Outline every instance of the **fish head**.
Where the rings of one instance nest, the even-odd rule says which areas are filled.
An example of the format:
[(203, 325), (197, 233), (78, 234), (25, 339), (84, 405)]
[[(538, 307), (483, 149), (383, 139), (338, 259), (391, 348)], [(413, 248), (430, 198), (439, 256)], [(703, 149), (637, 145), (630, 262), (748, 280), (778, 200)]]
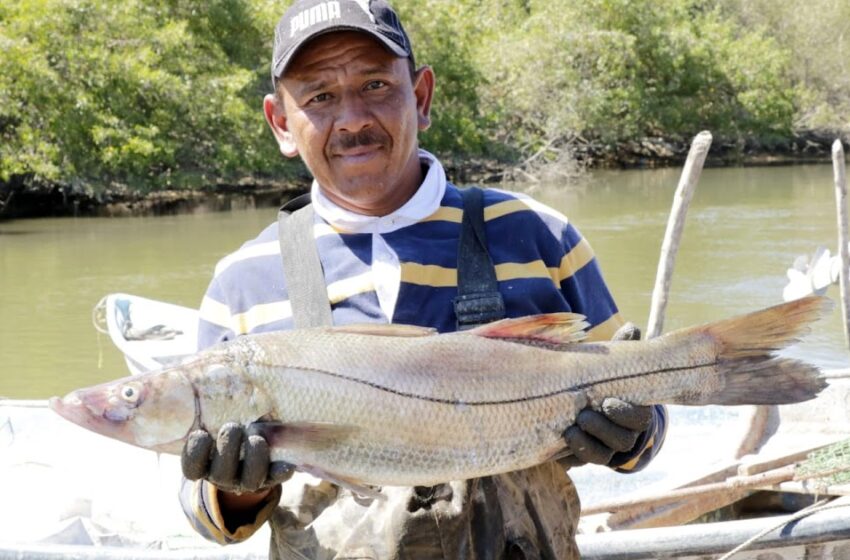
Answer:
[(91, 387), (73, 391), (63, 398), (53, 397), (49, 402), (50, 408), (64, 418), (80, 426), (99, 434), (137, 446), (166, 453), (180, 453), (186, 437), (198, 422), (197, 401), (193, 385), (179, 368), (125, 378)]

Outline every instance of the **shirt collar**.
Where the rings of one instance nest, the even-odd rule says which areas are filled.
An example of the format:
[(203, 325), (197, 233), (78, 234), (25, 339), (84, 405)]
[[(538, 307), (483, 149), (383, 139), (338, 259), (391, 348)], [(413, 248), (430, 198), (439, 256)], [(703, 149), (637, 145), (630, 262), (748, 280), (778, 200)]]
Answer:
[(386, 216), (369, 216), (356, 213), (341, 207), (330, 200), (322, 192), (318, 184), (314, 179), (311, 190), (311, 197), (315, 212), (336, 229), (352, 233), (388, 233), (413, 224), (429, 216), (438, 210), (446, 189), (446, 177), (444, 169), (435, 156), (425, 150), (419, 149), (418, 154), (421, 163), (429, 168), (421, 186), (403, 206)]

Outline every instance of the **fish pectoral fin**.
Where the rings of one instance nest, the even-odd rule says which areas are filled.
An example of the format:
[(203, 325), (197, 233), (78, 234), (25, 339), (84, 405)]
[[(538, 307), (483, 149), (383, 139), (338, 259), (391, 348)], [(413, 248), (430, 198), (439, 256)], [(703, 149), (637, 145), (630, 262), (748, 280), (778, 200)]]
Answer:
[(329, 330), (354, 334), (378, 336), (405, 337), (412, 337), (429, 336), (437, 334), (437, 330), (433, 328), (399, 324), (354, 324), (330, 327)]
[(524, 317), (505, 319), (491, 323), (466, 331), (469, 334), (490, 338), (507, 339), (523, 342), (539, 342), (556, 345), (574, 343), (584, 340), (587, 334), (585, 329), (589, 326), (584, 315), (573, 313), (562, 312), (562, 313), (539, 314)]
[(378, 500), (385, 500), (386, 496), (376, 489), (365, 485), (356, 480), (332, 473), (321, 468), (311, 465), (298, 465), (297, 470), (332, 483), (340, 487), (345, 488), (353, 493), (363, 497)]
[(326, 423), (296, 422), (291, 423), (277, 422), (261, 422), (254, 424), (256, 431), (265, 438), (270, 448), (305, 449), (315, 450), (327, 448), (344, 444), (348, 437), (359, 429), (355, 426)]
[[(355, 426), (324, 423), (298, 422), (289, 423), (277, 422), (259, 422), (254, 424), (254, 429), (267, 440), (270, 448), (304, 449), (315, 450), (323, 449), (344, 444), (347, 438), (359, 429)], [(367, 498), (376, 499), (387, 499), (379, 491), (364, 485), (356, 480), (342, 476), (312, 465), (301, 464), (295, 468), (300, 471), (347, 489), (354, 493)]]

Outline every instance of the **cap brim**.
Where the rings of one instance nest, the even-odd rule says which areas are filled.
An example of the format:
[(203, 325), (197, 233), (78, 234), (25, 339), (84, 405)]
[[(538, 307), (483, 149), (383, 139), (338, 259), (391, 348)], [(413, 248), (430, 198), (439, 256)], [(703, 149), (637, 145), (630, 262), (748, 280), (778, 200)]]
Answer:
[(376, 39), (390, 51), (397, 56), (407, 58), (412, 54), (394, 41), (377, 32), (373, 29), (354, 25), (331, 25), (323, 28), (319, 27), (316, 30), (300, 40), (298, 44), (289, 51), (278, 61), (276, 61), (272, 73), (274, 78), (280, 78), (293, 58), (310, 42), (319, 36), (333, 32), (342, 31), (355, 31), (364, 33)]

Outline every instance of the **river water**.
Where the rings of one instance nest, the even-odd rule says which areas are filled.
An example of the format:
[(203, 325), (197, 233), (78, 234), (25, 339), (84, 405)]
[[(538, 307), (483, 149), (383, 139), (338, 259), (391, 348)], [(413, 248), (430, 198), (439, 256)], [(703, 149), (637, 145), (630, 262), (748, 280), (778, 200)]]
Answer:
[[(91, 324), (91, 310), (104, 294), (121, 291), (192, 307), (198, 306), (216, 262), (275, 219), (274, 208), (248, 208), (225, 213), (205, 212), (176, 216), (101, 219), (91, 218), (0, 221), (0, 397), (41, 399), (127, 374), (121, 357), (106, 335), (98, 334)], [(787, 167), (705, 169), (690, 210), (669, 299), (665, 330), (720, 318), (780, 302), (787, 269), (799, 254), (810, 254), (820, 244), (836, 252), (836, 219), (831, 167), (825, 164)], [(625, 316), (641, 326), (646, 324), (660, 249), (680, 170), (597, 171), (578, 186), (513, 185), (568, 215), (593, 245), (612, 290)], [(811, 336), (789, 352), (828, 367), (847, 367), (848, 357), (838, 307), (829, 318), (817, 324)], [(838, 299), (836, 286), (828, 293)]]

